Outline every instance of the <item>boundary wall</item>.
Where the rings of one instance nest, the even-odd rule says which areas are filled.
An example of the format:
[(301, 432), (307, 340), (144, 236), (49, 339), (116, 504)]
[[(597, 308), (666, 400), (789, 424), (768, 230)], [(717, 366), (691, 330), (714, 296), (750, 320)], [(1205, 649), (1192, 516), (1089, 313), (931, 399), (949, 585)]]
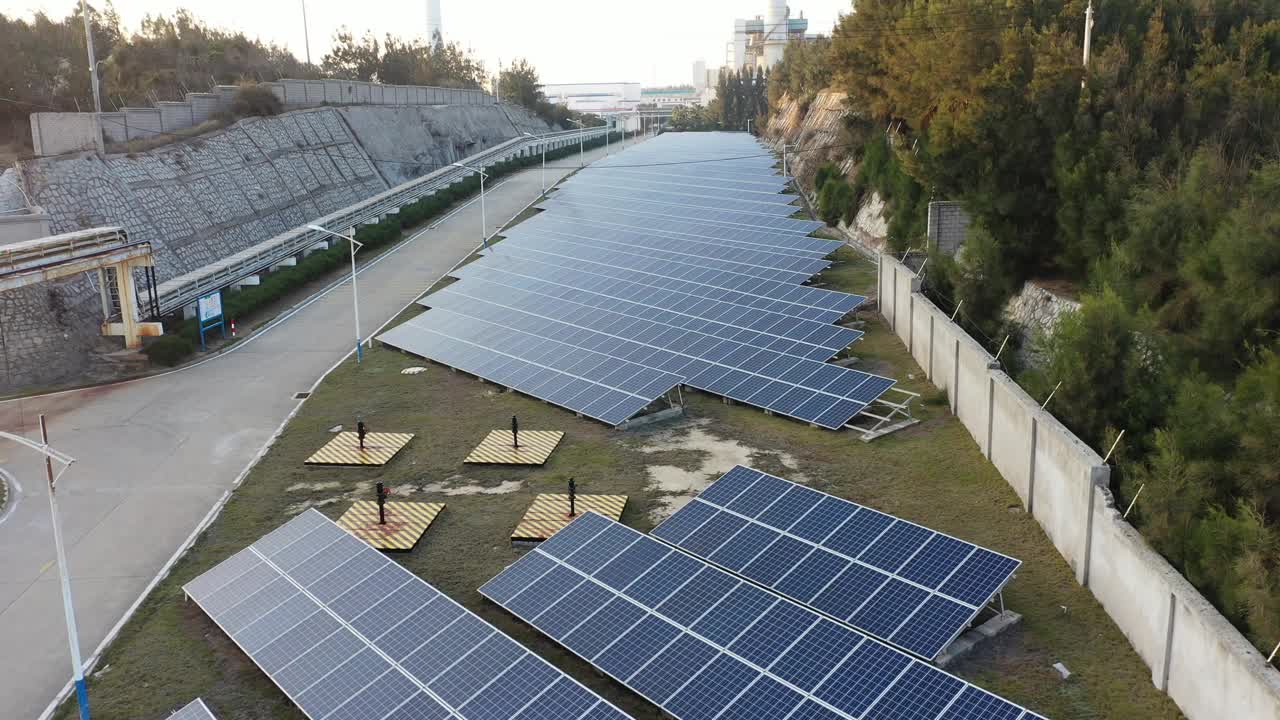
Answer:
[(1018, 386), (988, 352), (922, 294), (916, 273), (889, 255), (879, 255), (878, 286), (879, 311), (935, 386), (947, 393), (952, 410), (1071, 567), (1078, 582), (1089, 588), (1149, 667), (1153, 684), (1168, 694), (1191, 720), (1275, 720), (1280, 717), (1280, 672), (1268, 665), (1261, 653), (1123, 519), (1109, 488), (1109, 465)]

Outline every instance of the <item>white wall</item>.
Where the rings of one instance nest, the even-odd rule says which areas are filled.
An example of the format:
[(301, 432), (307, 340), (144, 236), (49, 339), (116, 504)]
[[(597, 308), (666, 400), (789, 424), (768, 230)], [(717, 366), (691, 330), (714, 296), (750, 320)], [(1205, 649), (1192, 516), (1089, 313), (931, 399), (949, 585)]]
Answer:
[(878, 283), (881, 313), (932, 381), (949, 395), (952, 409), (983, 452), (1012, 487), (1075, 572), (1078, 582), (1088, 587), (1152, 671), (1152, 683), (1169, 694), (1190, 720), (1277, 720), (1280, 716), (1280, 673), (1267, 664), (1262, 655), (1122, 518), (1108, 489), (1109, 468), (1101, 458), (1027, 394), (992, 361), (991, 355), (921, 294), (915, 273), (888, 255), (881, 255)]

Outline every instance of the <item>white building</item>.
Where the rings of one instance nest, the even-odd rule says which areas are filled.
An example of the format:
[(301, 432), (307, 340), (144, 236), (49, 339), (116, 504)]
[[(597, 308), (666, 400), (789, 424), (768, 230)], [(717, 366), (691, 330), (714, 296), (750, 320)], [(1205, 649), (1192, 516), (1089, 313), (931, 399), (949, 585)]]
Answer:
[(542, 92), (549, 102), (564, 105), (573, 111), (600, 114), (626, 112), (633, 111), (640, 104), (642, 97), (640, 83), (617, 82), (613, 83), (577, 83), (547, 84), (542, 86)]

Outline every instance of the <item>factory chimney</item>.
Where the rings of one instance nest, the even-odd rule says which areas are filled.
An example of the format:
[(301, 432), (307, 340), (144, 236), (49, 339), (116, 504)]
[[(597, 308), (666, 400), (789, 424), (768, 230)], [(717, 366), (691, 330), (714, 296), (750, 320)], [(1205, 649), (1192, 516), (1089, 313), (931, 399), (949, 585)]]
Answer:
[(427, 22), (427, 36), (429, 44), (443, 43), (442, 26), (440, 0), (427, 0), (426, 6)]
[(788, 41), (788, 19), (789, 11), (786, 0), (769, 0), (765, 22), (764, 45), (765, 43), (764, 61), (765, 67), (770, 68), (782, 60), (785, 48)]

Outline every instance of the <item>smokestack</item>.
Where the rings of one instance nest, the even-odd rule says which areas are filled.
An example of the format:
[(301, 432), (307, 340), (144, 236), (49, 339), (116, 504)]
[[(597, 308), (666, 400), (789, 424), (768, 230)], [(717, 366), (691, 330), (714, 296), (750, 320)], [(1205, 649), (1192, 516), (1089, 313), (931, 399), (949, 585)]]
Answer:
[(426, 6), (427, 22), (427, 33), (428, 41), (433, 44), (438, 41), (443, 42), (440, 0), (427, 0)]
[(788, 41), (788, 19), (789, 11), (786, 0), (769, 0), (765, 22), (765, 49), (764, 58), (766, 67), (770, 68), (782, 60), (785, 47)]

